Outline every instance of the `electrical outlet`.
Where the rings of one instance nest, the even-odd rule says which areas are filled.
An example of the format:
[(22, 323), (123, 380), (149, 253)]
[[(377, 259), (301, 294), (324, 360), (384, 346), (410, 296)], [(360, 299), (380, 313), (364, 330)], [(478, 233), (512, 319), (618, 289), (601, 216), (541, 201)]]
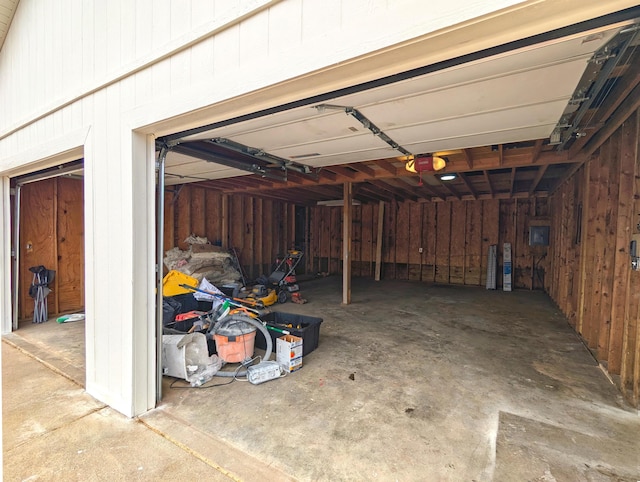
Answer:
[(419, 253), (423, 253), (423, 249), (421, 246), (419, 249)]

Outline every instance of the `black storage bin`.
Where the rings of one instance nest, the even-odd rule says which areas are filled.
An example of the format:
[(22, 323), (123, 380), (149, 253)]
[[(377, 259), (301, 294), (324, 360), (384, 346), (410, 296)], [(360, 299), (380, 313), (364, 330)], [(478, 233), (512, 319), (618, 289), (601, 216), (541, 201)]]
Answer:
[(198, 310), (198, 301), (194, 297), (192, 293), (187, 293), (168, 297), (164, 297), (179, 302), (181, 305), (181, 309), (177, 314), (190, 312), (191, 311)]
[[(288, 331), (293, 335), (303, 339), (303, 357), (310, 353), (318, 347), (319, 339), (320, 326), (323, 320), (322, 318), (282, 312), (272, 312), (260, 317), (260, 319), (268, 324), (280, 329)], [(260, 329), (256, 332), (255, 345), (257, 348), (266, 349), (266, 340)], [(285, 335), (272, 330), (268, 330), (271, 336), (273, 344), (273, 351), (275, 354), (276, 348), (276, 339)], [(286, 325), (292, 325), (292, 328), (286, 327)]]

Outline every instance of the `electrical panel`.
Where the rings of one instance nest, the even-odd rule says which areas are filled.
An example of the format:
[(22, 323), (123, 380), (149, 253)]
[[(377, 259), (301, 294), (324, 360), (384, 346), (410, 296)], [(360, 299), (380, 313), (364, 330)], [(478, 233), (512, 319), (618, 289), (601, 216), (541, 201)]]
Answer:
[(529, 246), (549, 246), (549, 236), (550, 226), (539, 226), (530, 226), (529, 237)]

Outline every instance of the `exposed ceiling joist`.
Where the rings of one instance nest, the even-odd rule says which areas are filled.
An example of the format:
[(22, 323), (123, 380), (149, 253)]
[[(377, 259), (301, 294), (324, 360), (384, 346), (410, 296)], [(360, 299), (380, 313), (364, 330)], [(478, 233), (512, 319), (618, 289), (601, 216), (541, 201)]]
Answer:
[(471, 194), (474, 200), (478, 199), (477, 198), (477, 194), (475, 190), (472, 186), (471, 184), (464, 173), (460, 173), (459, 176), (465, 185), (467, 189)]
[(548, 165), (542, 165), (538, 170), (538, 171), (535, 178), (531, 184), (531, 186), (528, 192), (529, 196), (533, 196), (548, 167)]
[(446, 188), (446, 190), (450, 192), (456, 199), (461, 200), (462, 196), (461, 195), (454, 187), (449, 181), (440, 181), (441, 185)]
[(640, 85), (636, 85), (634, 89), (607, 122), (605, 126), (596, 133), (589, 141), (582, 150), (581, 154), (586, 157), (590, 156), (613, 134), (632, 113), (640, 108)]
[[(639, 56), (634, 50), (610, 70), (609, 89), (612, 94), (585, 107), (570, 107), (580, 102), (578, 94), (594, 83), (603, 84), (603, 79), (589, 76), (598, 71), (589, 60), (610, 39), (615, 39), (620, 27), (602, 28), (593, 34), (587, 32), (476, 62), (410, 76), (399, 82), (384, 82), (371, 89), (353, 89), (322, 100), (332, 104), (302, 103), (285, 109), (209, 126), (189, 132), (190, 138), (173, 137), (178, 149), (186, 144), (231, 146), (235, 153), (225, 156), (213, 148), (215, 156), (226, 157), (227, 170), (218, 174), (210, 167), (208, 172), (184, 159), (174, 159), (171, 169), (183, 170), (192, 179), (202, 179), (209, 175), (208, 187), (219, 186), (224, 192), (276, 197), (298, 203), (311, 203), (323, 196), (333, 196), (336, 188), (349, 181), (364, 202), (393, 199), (413, 201), (455, 199), (492, 199), (544, 197), (558, 179), (571, 175), (609, 133), (621, 116), (637, 107), (640, 78)], [(431, 173), (422, 173), (424, 185), (418, 186), (418, 175), (407, 171), (401, 154), (438, 155), (447, 159), (446, 172), (458, 173), (459, 181), (441, 182)], [(558, 127), (561, 116), (579, 109), (592, 125), (581, 125), (587, 136), (571, 141), (570, 148), (558, 151), (549, 134)], [(232, 168), (255, 172), (258, 176), (238, 176), (231, 185), (220, 178), (233, 175)], [(296, 169), (287, 169), (290, 162)]]
[(533, 151), (531, 157), (531, 164), (535, 164), (538, 160), (542, 151), (543, 143), (544, 143), (543, 139), (537, 139), (535, 143)]

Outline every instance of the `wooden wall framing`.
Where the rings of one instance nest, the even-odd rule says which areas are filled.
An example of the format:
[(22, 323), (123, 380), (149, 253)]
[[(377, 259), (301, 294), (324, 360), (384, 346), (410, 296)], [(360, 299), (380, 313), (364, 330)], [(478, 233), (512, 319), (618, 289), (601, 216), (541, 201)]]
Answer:
[(283, 202), (238, 195), (230, 196), (217, 191), (187, 184), (168, 188), (165, 194), (165, 208), (164, 245), (166, 251), (176, 246), (185, 250), (189, 246), (183, 241), (191, 234), (207, 237), (211, 243), (229, 249), (233, 247), (237, 250), (240, 261), (249, 278), (256, 278), (263, 274), (270, 274), (277, 255), (295, 247), (295, 206)]
[(34, 306), (33, 300), (29, 295), (29, 288), (32, 282), (33, 274), (29, 271), (29, 267), (41, 265), (56, 271), (54, 282), (50, 287), (52, 291), (48, 297), (48, 314), (52, 316), (84, 309), (84, 203), (83, 180), (59, 177), (26, 184), (21, 189), (20, 244), (19, 319), (24, 320), (33, 316)]
[(549, 274), (546, 286), (548, 292), (568, 318), (570, 323), (582, 337), (602, 366), (607, 369), (627, 399), (637, 408), (640, 404), (640, 327), (638, 322), (640, 306), (640, 271), (632, 271), (629, 247), (632, 234), (640, 233), (640, 169), (638, 154), (640, 147), (640, 112), (636, 111), (600, 147), (583, 167), (550, 198), (553, 240), (551, 244)]
[[(547, 212), (546, 200), (493, 200), (441, 202), (435, 203), (397, 202), (384, 204), (382, 236), (382, 278), (452, 284), (483, 286), (486, 281), (486, 270), (489, 245), (496, 244), (501, 254), (503, 242), (512, 242), (514, 255), (514, 287), (543, 289), (543, 268), (539, 262), (546, 251), (529, 247), (529, 222), (536, 212), (539, 216)], [(339, 273), (341, 269), (342, 238), (340, 228), (341, 207), (316, 206), (309, 208), (311, 227), (310, 254), (313, 273)], [(375, 277), (380, 204), (364, 204), (353, 208), (352, 270), (354, 276)], [(531, 275), (534, 271), (539, 272), (536, 278)]]

